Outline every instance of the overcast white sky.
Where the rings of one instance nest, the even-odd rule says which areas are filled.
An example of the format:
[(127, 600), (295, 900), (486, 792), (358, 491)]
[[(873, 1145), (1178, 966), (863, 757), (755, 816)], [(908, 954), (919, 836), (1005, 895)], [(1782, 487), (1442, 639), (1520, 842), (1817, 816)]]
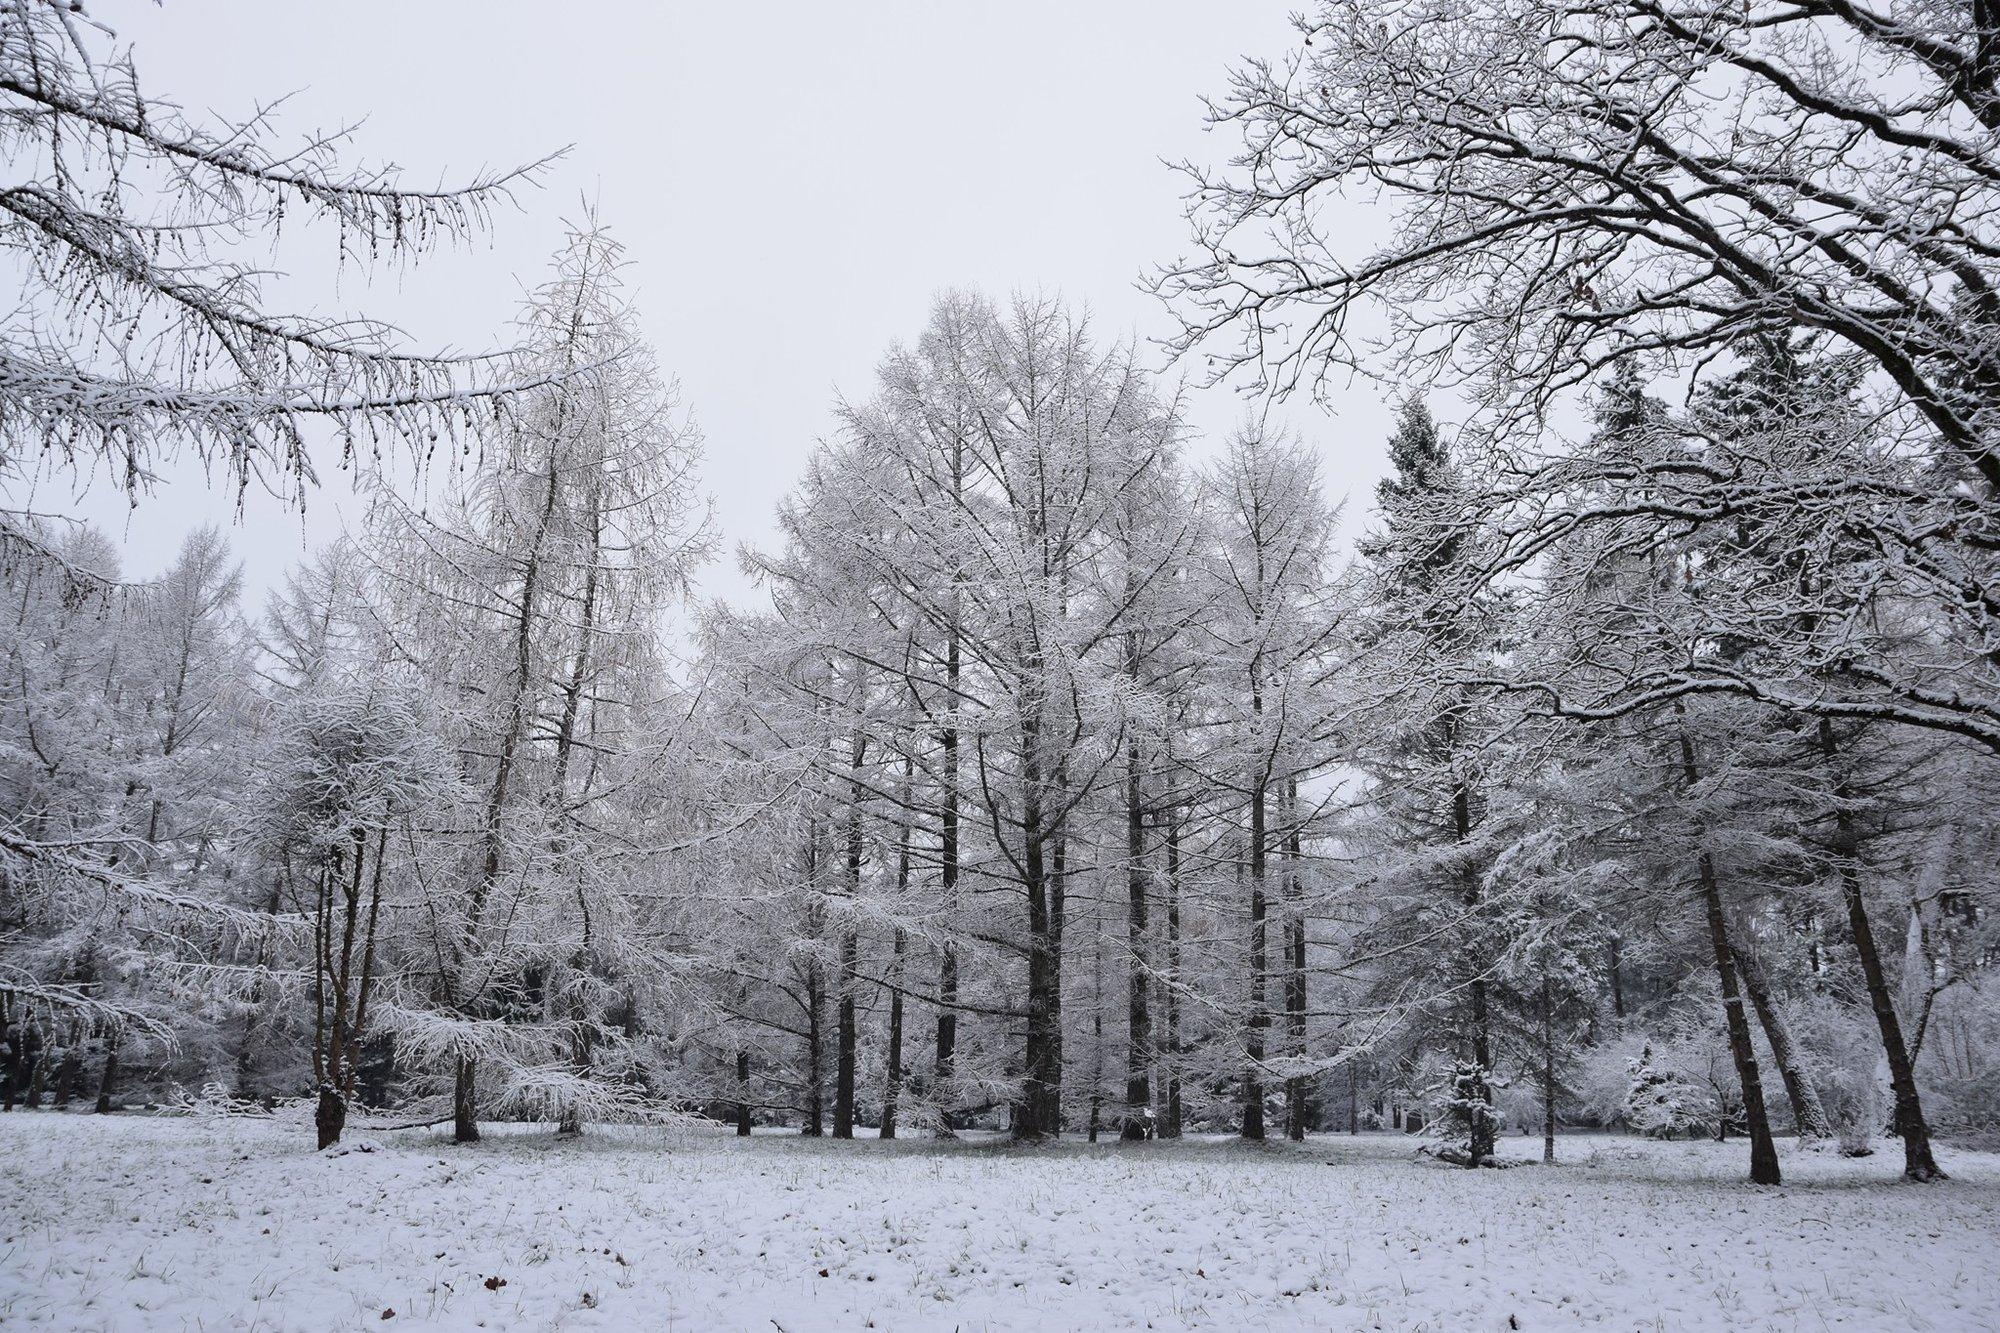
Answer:
[[(627, 246), (646, 329), (707, 436), (706, 479), (726, 542), (761, 541), (838, 394), (865, 397), (884, 349), (919, 332), (933, 294), (948, 286), (1056, 291), (1091, 309), (1103, 339), (1161, 336), (1169, 322), (1137, 278), (1187, 248), (1179, 179), (1160, 159), (1220, 159), (1232, 144), (1203, 133), (1199, 94), (1221, 91), (1227, 67), (1242, 53), (1279, 54), (1289, 45), (1288, 0), (1012, 0), (1004, 4), (863, 0), (841, 3), (604, 0), (574, 7), (531, 0), (349, 0), (327, 5), (241, 0), (93, 0), (88, 9), (133, 45), (143, 85), (194, 110), (234, 117), (287, 93), (280, 126), (298, 134), (362, 120), (355, 156), (399, 163), (417, 183), (526, 161), (568, 144), (571, 151), (472, 252), (442, 252), (411, 273), (331, 285), (315, 274), (284, 285), (273, 303), (295, 309), (336, 303), (392, 317), (420, 347), (490, 348), (586, 196)], [(116, 494), (35, 497), (97, 518), (124, 540), (129, 576), (157, 570), (193, 522), (229, 522), (256, 599), (303, 549), (336, 529), (346, 480), (332, 473), (306, 522), (254, 497), (237, 524), (232, 501), (186, 474), (129, 514)], [(1326, 409), (1301, 402), (1278, 413), (1320, 448), (1331, 493), (1352, 495), (1350, 529), (1366, 508), (1390, 421), (1377, 390), (1362, 384)], [(1196, 395), (1195, 424), (1213, 439), (1242, 416), (1245, 401), (1223, 389)], [(728, 557), (706, 572), (703, 594), (740, 597), (744, 587)], [(331, 248), (287, 248), (287, 264), (330, 258)]]

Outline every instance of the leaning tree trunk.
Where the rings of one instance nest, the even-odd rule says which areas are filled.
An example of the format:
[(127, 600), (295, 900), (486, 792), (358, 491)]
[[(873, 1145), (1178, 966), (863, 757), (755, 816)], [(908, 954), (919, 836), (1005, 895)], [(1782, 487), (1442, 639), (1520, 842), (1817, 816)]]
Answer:
[(1731, 1050), (1740, 1083), (1751, 1150), (1751, 1182), (1772, 1185), (1781, 1184), (1781, 1175), (1763, 1093), (1760, 1074), (1743, 1001), (1739, 991), (1737, 974), (1712, 857), (1705, 850), (1700, 854), (1698, 869)]
[[(1889, 1068), (1894, 1099), (1895, 1130), (1903, 1140), (1906, 1178), (1921, 1182), (1945, 1178), (1934, 1157), (1913, 1066), (1876, 943), (1856, 864), (1858, 841), (1844, 780), (1836, 776), (1836, 849), (1840, 877), (1849, 923)], [(1818, 724), (1821, 749), (1831, 765), (1838, 755), (1831, 722), (1823, 717)]]
[[(1781, 1184), (1781, 1174), (1764, 1099), (1759, 1068), (1741, 993), (1718, 880), (1712, 855), (1704, 848), (1698, 852), (1698, 878), (1723, 1005), (1730, 1047), (1741, 1090), (1751, 1147), (1751, 1182), (1770, 1185)], [(1699, 781), (1692, 740), (1683, 724), (1677, 732), (1684, 784), (1691, 791)], [(1718, 1126), (1726, 1125), (1726, 1114), (1718, 1114)], [(1676, 714), (1685, 710), (1676, 705)]]
[(1778, 1068), (1801, 1140), (1809, 1141), (1831, 1138), (1834, 1133), (1817, 1092), (1805, 1070), (1785, 1017), (1771, 993), (1761, 965), (1752, 950), (1739, 950), (1736, 955), (1740, 977)]

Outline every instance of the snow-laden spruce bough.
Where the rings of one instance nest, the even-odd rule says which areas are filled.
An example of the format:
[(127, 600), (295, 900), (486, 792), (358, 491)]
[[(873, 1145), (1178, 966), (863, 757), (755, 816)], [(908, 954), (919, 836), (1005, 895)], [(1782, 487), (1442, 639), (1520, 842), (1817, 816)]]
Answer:
[[(243, 1318), (244, 1208), (408, 1292), (324, 1277), (248, 1299), (363, 1316), (550, 1322), (573, 1308), (700, 1321), (870, 1312), (1008, 1322), (1451, 1320), (1506, 1311), (1736, 1323), (1817, 1317), (1966, 1326), (1995, 1296), (1966, 1247), (1992, 1228), (2000, 1014), (1993, 1002), (2000, 790), (2000, 23), (1978, 6), (1334, 0), (1308, 14), (1285, 64), (1244, 63), (1210, 113), (1229, 160), (1188, 166), (1194, 257), (1159, 270), (1179, 367), (1099, 337), (1071, 303), (952, 290), (829, 411), (768, 543), (736, 553), (760, 598), (736, 607), (691, 596), (720, 543), (701, 491), (702, 435), (640, 334), (624, 250), (595, 215), (575, 224), (493, 355), (421, 355), (380, 322), (281, 314), (245, 254), (290, 216), (346, 264), (419, 257), (473, 230), (545, 164), (432, 191), (342, 163), (339, 136), (291, 146), (266, 116), (219, 128), (151, 95), (89, 6), (28, 0), (0, 10), (1, 225), (24, 289), (0, 336), (0, 471), (10, 496), (108, 473), (150, 505), (154, 470), (178, 455), (302, 500), (329, 458), (364, 472), (367, 504), (255, 609), (222, 532), (196, 530), (167, 571), (126, 576), (110, 536), (14, 497), (0, 511), (0, 1087), (18, 1146), (3, 1318)], [(1188, 396), (1252, 383), (1281, 396), (1351, 370), (1394, 382), (1386, 471), (1350, 544), (1313, 441), (1248, 418), (1224, 440), (1196, 438)], [(330, 1218), (334, 1202), (439, 1241), (432, 1278)], [(1866, 1231), (1876, 1282), (1808, 1289), (1805, 1272)], [(1856, 1202), (1837, 1222), (1735, 1180), (1807, 1179)], [(535, 1215), (485, 1242), (412, 1195)], [(803, 1189), (863, 1219), (811, 1240), (781, 1195)], [(1381, 249), (1349, 251), (1333, 210), (1371, 206), (1396, 219)], [(129, 1216), (124, 1197), (150, 1154), (179, 1171)], [(790, 1136), (968, 1141), (907, 1149), (789, 1142)], [(630, 1180), (670, 1185), (688, 1211), (669, 1220)], [(1116, 1241), (1083, 1238), (1083, 1200), (1100, 1199)], [(228, 1245), (206, 1254), (167, 1241), (181, 1222)], [(675, 1291), (633, 1296), (627, 1253)], [(1041, 1215), (1082, 1249), (1037, 1253)], [(1233, 1157), (1217, 1137), (1305, 1145)]]

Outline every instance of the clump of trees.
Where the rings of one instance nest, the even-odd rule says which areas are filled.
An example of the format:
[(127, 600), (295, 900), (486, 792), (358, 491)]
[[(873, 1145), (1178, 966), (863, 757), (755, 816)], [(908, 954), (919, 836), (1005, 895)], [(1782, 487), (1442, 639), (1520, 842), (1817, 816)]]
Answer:
[[(139, 416), (114, 393), (40, 398), (35, 430), (78, 416), (55, 463), (192, 443), (257, 467), (303, 468), (309, 421), (469, 446), (420, 504), (382, 479), (356, 532), (305, 562), (254, 616), (220, 535), (197, 532), (165, 576), (129, 583), (90, 530), (13, 513), (0, 634), (0, 981), (10, 1103), (180, 1082), (250, 1099), (312, 1094), (325, 1147), (354, 1108), (421, 1099), (465, 1141), (493, 1114), (585, 1125), (682, 1107), (839, 1138), (1001, 1127), (1024, 1139), (1427, 1128), (1468, 1168), (1494, 1164), (1507, 1129), (1537, 1130), (1552, 1163), (1564, 1122), (1746, 1139), (1752, 1180), (1778, 1183), (1780, 1131), (1857, 1152), (1893, 1133), (1911, 1179), (1939, 1177), (1931, 1132), (1993, 1121), (1994, 803), (2000, 788), (1989, 319), (1993, 134), (1984, 42), (1838, 6), (1345, 0), (1318, 8), (1286, 64), (1248, 64), (1212, 114), (1244, 147), (1229, 167), (1193, 170), (1197, 254), (1159, 277), (1193, 352), (1281, 392), (1355, 365), (1402, 380), (1388, 471), (1350, 559), (1311, 444), (1248, 420), (1225, 440), (1196, 439), (1179, 394), (1061, 301), (946, 293), (810, 453), (770, 548), (741, 552), (768, 605), (687, 607), (688, 584), (713, 545), (697, 477), (701, 438), (640, 338), (609, 233), (581, 225), (525, 304), (513, 350), (493, 362), (413, 361), (357, 327), (226, 318), (168, 292), (126, 307), (84, 298), (60, 326), (104, 338), (155, 319), (236, 353), (148, 363)], [(386, 243), (475, 217), (504, 180), (438, 198), (336, 173), (321, 147), (296, 160), (226, 153), (165, 113), (133, 145), (245, 178), (206, 206), (294, 195)], [(87, 46), (53, 6), (4, 17), (3, 64), (71, 69), (6, 84), (22, 137), (67, 114), (129, 138), (131, 81), (80, 81)], [(1321, 209), (1380, 194), (1399, 224), (1374, 253), (1348, 254)], [(45, 274), (44, 300), (78, 280), (144, 284), (160, 270), (90, 264)], [(56, 163), (40, 191), (84, 209)], [(175, 392), (230, 404), (175, 417)]]

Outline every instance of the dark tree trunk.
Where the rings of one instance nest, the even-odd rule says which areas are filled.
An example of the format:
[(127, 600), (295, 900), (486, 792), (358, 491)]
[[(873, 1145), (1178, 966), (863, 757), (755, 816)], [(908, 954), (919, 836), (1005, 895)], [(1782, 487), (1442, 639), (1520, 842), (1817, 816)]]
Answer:
[(337, 1089), (324, 1085), (319, 1091), (315, 1115), (318, 1149), (322, 1151), (339, 1142), (344, 1129), (347, 1111), (345, 1099)]
[[(879, 1135), (880, 1139), (891, 1140), (897, 1137), (899, 1106), (903, 1080), (904, 999), (901, 988), (901, 972), (906, 949), (905, 934), (899, 929), (895, 935), (892, 975), (897, 987), (890, 992), (884, 1093)], [(903, 859), (907, 864), (907, 843)]]
[(842, 936), (841, 991), (838, 1004), (836, 1078), (833, 1136), (840, 1139), (853, 1139), (856, 1107), (857, 1039), (856, 1000), (853, 983), (856, 967), (857, 944), (854, 931), (848, 929)]
[(1625, 1015), (1625, 1006), (1622, 975), (1622, 941), (1618, 935), (1612, 934), (1607, 944), (1607, 970), (1614, 1016), (1622, 1020)]
[[(1767, 1113), (1757, 1061), (1738, 981), (1716, 874), (1711, 856), (1705, 851), (1700, 854), (1699, 874), (1733, 1058), (1741, 1087), (1746, 1127), (1751, 1143), (1751, 1182), (1769, 1185), (1781, 1184), (1781, 1175)], [(1718, 1124), (1726, 1123), (1726, 1114), (1718, 1117)]]
[(824, 988), (819, 975), (820, 965), (817, 958), (809, 964), (809, 975), (806, 983), (807, 1001), (807, 1064), (806, 1119), (802, 1132), (806, 1137), (823, 1137), (825, 1133), (824, 1067)]
[[(1896, 1131), (1904, 1143), (1905, 1178), (1920, 1182), (1946, 1178), (1935, 1161), (1908, 1045), (1905, 1041), (1876, 942), (1861, 885), (1856, 858), (1859, 840), (1848, 801), (1850, 796), (1845, 780), (1836, 772), (1836, 851), (1848, 919), (1891, 1077)], [(1830, 720), (1819, 720), (1819, 744), (1830, 766), (1838, 758), (1838, 749)]]
[[(1718, 878), (1711, 855), (1704, 849), (1698, 855), (1698, 876), (1724, 1008), (1731, 1050), (1741, 1088), (1747, 1132), (1751, 1142), (1751, 1182), (1770, 1185), (1781, 1184), (1781, 1175), (1764, 1099), (1759, 1068), (1738, 983), (1738, 973), (1728, 935)], [(1683, 724), (1677, 733), (1684, 783), (1690, 790), (1700, 781), (1691, 738)], [(1727, 1112), (1718, 1115), (1718, 1130), (1726, 1129)], [(1677, 714), (1685, 710), (1676, 704)]]
[(1167, 1082), (1160, 1134), (1162, 1138), (1179, 1139), (1183, 1130), (1183, 1109), (1179, 1057), (1181, 1053), (1181, 1014), (1179, 989), (1181, 978), (1181, 925), (1179, 887), (1180, 863), (1180, 829), (1177, 814), (1169, 812), (1166, 840), (1166, 926), (1167, 966), (1165, 1008), (1167, 1029), (1165, 1050), (1168, 1057)]
[(54, 1096), (54, 1105), (59, 1108), (67, 1108), (74, 1097), (75, 1082), (83, 1064), (78, 1046), (72, 1045), (66, 1048), (58, 1068)]
[(30, 1079), (25, 1101), (26, 1107), (31, 1110), (40, 1108), (44, 1097), (50, 1060), (45, 1052), (42, 1057), (36, 1060)]
[(1266, 853), (1266, 797), (1263, 778), (1257, 776), (1252, 786), (1248, 838), (1249, 983), (1241, 1105), (1241, 1138), (1258, 1141), (1266, 1137), (1263, 1098), (1262, 1067), (1266, 1056), (1265, 1035), (1269, 1022), (1267, 999), (1267, 907), (1265, 891)]
[(95, 1107), (96, 1114), (109, 1114), (112, 1110), (112, 1099), (118, 1063), (118, 1044), (115, 1036), (107, 1041), (106, 1052), (101, 1074)]
[(480, 1135), (477, 1119), (476, 1062), (473, 1057), (459, 1057), (455, 1066), (453, 1106), (454, 1120), (454, 1142), (463, 1144), (479, 1141)]
[(736, 1136), (741, 1137), (750, 1137), (752, 1132), (752, 1104), (749, 1086), (750, 1066), (750, 1057), (747, 1051), (739, 1051), (736, 1058), (736, 1076), (739, 1094), (736, 1106)]
[[(952, 1006), (958, 1001), (959, 961), (954, 944), (947, 939), (941, 951), (938, 992), (941, 1002), (936, 1020), (933, 1096), (940, 1109), (939, 1137), (952, 1137), (955, 1133), (953, 1090), (957, 1036), (957, 1012)], [(960, 849), (959, 774), (959, 731), (953, 725), (940, 732), (943, 792), (940, 805), (939, 890), (944, 909), (956, 920)], [(956, 714), (961, 661), (956, 593), (946, 645), (947, 706)], [(962, 470), (962, 457), (954, 446), (954, 489)]]
[(1556, 1162), (1557, 1089), (1554, 1009), (1550, 984), (1545, 976), (1541, 984), (1540, 996), (1542, 1024), (1541, 1039), (1542, 1048), (1541, 1089), (1544, 1104), (1543, 1125), (1543, 1162), (1551, 1165)]
[[(1134, 741), (1127, 744), (1125, 796), (1128, 975), (1128, 1007), (1127, 1074), (1121, 1140), (1135, 1141), (1147, 1138), (1147, 1121), (1151, 1108), (1151, 1018), (1149, 1005), (1150, 977), (1147, 963), (1149, 912), (1146, 876), (1143, 795), (1138, 744)], [(1136, 648), (1128, 646), (1128, 669), (1136, 676)], [(1128, 641), (1136, 643), (1136, 636), (1128, 635)]]
[[(1307, 1013), (1309, 1000), (1306, 965), (1306, 938), (1301, 871), (1302, 853), (1296, 779), (1287, 779), (1285, 802), (1287, 817), (1286, 851), (1287, 855), (1285, 938), (1286, 976), (1284, 991), (1287, 1029), (1287, 1054), (1297, 1060), (1307, 1055)], [(1303, 1142), (1311, 1116), (1310, 1081), (1305, 1074), (1293, 1073), (1286, 1080), (1286, 1133), (1289, 1140)]]
[(1777, 1065), (1799, 1136), (1807, 1140), (1831, 1138), (1833, 1132), (1817, 1093), (1803, 1068), (1787, 1023), (1771, 994), (1760, 964), (1752, 951), (1739, 949), (1735, 955), (1741, 980)]

